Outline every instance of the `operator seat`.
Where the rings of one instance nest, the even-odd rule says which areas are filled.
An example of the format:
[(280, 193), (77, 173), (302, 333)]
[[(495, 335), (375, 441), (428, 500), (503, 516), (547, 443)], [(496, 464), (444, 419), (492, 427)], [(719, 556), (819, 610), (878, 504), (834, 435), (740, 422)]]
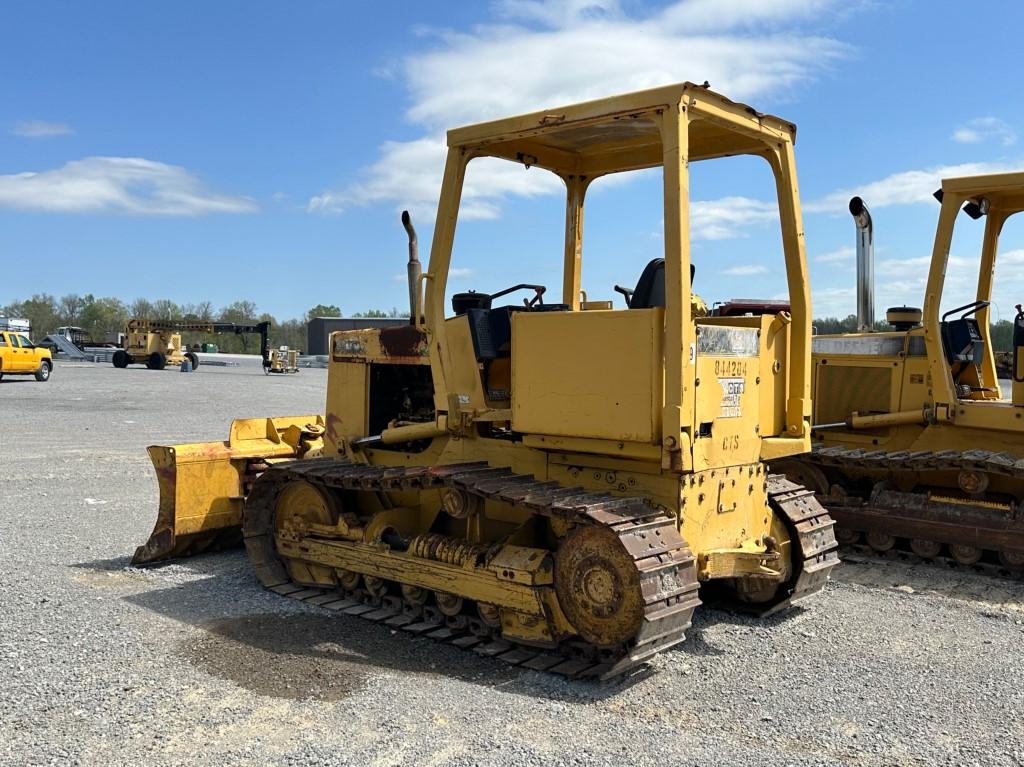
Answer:
[[(629, 298), (628, 305), (630, 309), (644, 309), (665, 306), (665, 258), (657, 258), (650, 261), (643, 270), (634, 290)], [(690, 279), (691, 287), (695, 273), (695, 266), (690, 264)]]
[(972, 317), (962, 317), (956, 320), (944, 321), (940, 323), (941, 336), (947, 359), (950, 364), (967, 363), (980, 367), (984, 358), (985, 346), (977, 320)]

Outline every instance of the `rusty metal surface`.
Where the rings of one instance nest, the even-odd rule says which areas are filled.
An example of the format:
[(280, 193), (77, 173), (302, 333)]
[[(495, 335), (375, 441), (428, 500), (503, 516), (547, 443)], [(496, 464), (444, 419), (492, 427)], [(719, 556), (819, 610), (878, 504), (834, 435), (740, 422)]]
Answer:
[(425, 332), (411, 324), (389, 328), (384, 328), (379, 331), (380, 345), (382, 350), (387, 356), (396, 357), (414, 357), (425, 356), (427, 349)]
[(473, 613), (447, 616), (408, 597), (408, 589), (391, 589), (401, 604), (402, 629), (495, 657), (507, 662), (569, 676), (613, 677), (632, 671), (654, 655), (682, 641), (699, 600), (695, 557), (677, 532), (674, 520), (641, 500), (564, 487), (480, 463), (408, 468), (358, 465), (330, 459), (317, 459), (269, 469), (257, 480), (247, 500), (243, 526), (246, 546), (260, 582), (271, 590), (335, 610), (336, 604), (325, 597), (335, 594), (337, 603), (347, 605), (340, 611), (373, 620), (397, 621), (400, 617), (380, 609), (380, 599), (363, 589), (328, 588), (321, 584), (294, 584), (285, 563), (277, 553), (273, 535), (276, 498), (289, 480), (300, 479), (328, 489), (375, 492), (386, 490), (411, 491), (434, 488), (455, 488), (475, 496), (494, 499), (541, 515), (566, 519), (581, 529), (600, 530), (622, 549), (618, 557), (632, 568), (630, 579), (638, 607), (632, 638), (613, 647), (597, 647), (575, 638), (541, 649), (501, 637), (501, 628), (476, 619), (476, 607), (466, 598), (466, 610)]
[[(844, 532), (845, 543), (854, 544), (861, 533), (875, 533), (899, 539), (900, 548), (910, 548), (910, 542), (916, 540), (918, 551), (925, 551), (920, 542), (928, 541), (947, 546), (973, 547), (997, 557), (1024, 553), (1024, 513), (1020, 504), (1012, 499), (987, 493), (956, 498), (954, 489), (936, 487), (920, 492), (901, 492), (876, 482), (868, 495), (858, 495), (847, 487), (848, 495), (820, 497)], [(973, 478), (980, 474), (1021, 482), (1015, 497), (1024, 497), (1024, 459), (1011, 453), (982, 450), (954, 451), (904, 451), (894, 452), (836, 447), (818, 447), (801, 461), (822, 471), (845, 473), (851, 470), (884, 471), (888, 477), (912, 472), (917, 485), (927, 488), (929, 473), (969, 472)], [(933, 557), (920, 557), (953, 563), (958, 559), (941, 551)]]

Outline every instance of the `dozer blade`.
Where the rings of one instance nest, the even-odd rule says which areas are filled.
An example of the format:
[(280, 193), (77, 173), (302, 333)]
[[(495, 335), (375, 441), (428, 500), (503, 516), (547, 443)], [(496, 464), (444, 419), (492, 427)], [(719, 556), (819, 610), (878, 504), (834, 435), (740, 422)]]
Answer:
[(147, 449), (157, 475), (160, 496), (157, 518), (153, 531), (146, 543), (138, 547), (132, 559), (132, 564), (143, 564), (197, 554), (212, 547), (220, 548), (241, 543), (241, 513), (246, 494), (255, 478), (270, 465), (316, 455), (322, 450), (323, 416), (292, 417), (233, 420), (228, 441), (197, 443), (168, 446), (151, 446)]

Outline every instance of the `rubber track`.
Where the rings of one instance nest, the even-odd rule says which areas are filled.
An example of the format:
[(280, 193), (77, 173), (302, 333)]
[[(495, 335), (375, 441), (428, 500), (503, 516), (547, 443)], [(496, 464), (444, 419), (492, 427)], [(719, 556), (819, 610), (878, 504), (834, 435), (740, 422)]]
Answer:
[(786, 609), (809, 596), (822, 590), (827, 582), (832, 569), (839, 564), (838, 545), (834, 533), (834, 523), (827, 510), (816, 498), (814, 492), (788, 479), (783, 475), (769, 475), (767, 479), (769, 503), (775, 512), (781, 514), (789, 527), (793, 542), (801, 557), (796, 561), (797, 576), (785, 593), (778, 595), (775, 601), (760, 609), (755, 605), (745, 605), (744, 609), (762, 616), (770, 615)]
[[(369, 466), (330, 459), (313, 459), (267, 469), (255, 483), (244, 508), (243, 533), (253, 566), (261, 582), (272, 591), (333, 610), (379, 622), (494, 657), (512, 665), (573, 677), (609, 678), (634, 670), (654, 655), (682, 641), (699, 601), (696, 558), (679, 534), (674, 520), (644, 500), (570, 488), (481, 463), (420, 467)], [(579, 640), (564, 642), (553, 649), (540, 649), (512, 642), (463, 615), (447, 618), (435, 608), (407, 603), (395, 594), (376, 599), (363, 591), (351, 592), (292, 583), (273, 546), (274, 506), (279, 490), (292, 478), (300, 478), (324, 488), (372, 492), (394, 490), (413, 491), (449, 487), (521, 508), (542, 516), (565, 518), (578, 525), (602, 525), (614, 532), (635, 563), (645, 604), (643, 621), (631, 644), (613, 651), (592, 648)]]
[[(978, 449), (966, 451), (874, 451), (857, 448), (831, 447), (816, 446), (811, 454), (799, 458), (812, 465), (843, 469), (852, 467), (873, 470), (923, 472), (936, 471), (981, 471), (1024, 482), (1024, 459), (1008, 452), (997, 452)], [(963, 564), (948, 556), (942, 554), (930, 559), (917, 556), (914, 561), (939, 563), (1016, 580), (1024, 579), (1024, 573), (987, 563)], [(844, 543), (843, 548), (884, 557), (887, 553), (877, 551), (866, 545)], [(857, 507), (844, 505), (844, 511), (856, 513)], [(899, 551), (895, 556), (911, 557), (909, 552)], [(986, 551), (999, 552), (998, 548), (985, 547)], [(866, 500), (859, 496), (850, 496), (862, 500), (867, 505)]]

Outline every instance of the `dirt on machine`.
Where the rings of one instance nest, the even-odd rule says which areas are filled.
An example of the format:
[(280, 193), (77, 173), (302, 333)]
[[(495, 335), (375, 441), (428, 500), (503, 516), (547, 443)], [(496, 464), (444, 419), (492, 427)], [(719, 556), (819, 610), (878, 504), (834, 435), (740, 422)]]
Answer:
[[(989, 328), (993, 286), (998, 275), (999, 237), (1007, 220), (1024, 209), (1024, 172), (946, 179), (935, 196), (942, 202), (922, 309), (903, 305), (887, 311), (891, 332), (873, 332), (871, 268), (872, 223), (867, 207), (859, 197), (850, 201), (858, 232), (858, 321), (862, 332), (815, 337), (813, 344), (814, 449), (811, 454), (774, 463), (773, 468), (814, 490), (837, 522), (837, 537), (842, 544), (894, 556), (903, 551), (923, 559), (983, 568), (1018, 577), (1024, 574), (1024, 312), (1017, 306), (1012, 352), (1004, 362), (1012, 379), (1008, 393), (1001, 386)], [(975, 301), (951, 307), (943, 300), (953, 232), (972, 226), (982, 229)]]
[[(785, 609), (822, 589), (838, 560), (832, 520), (812, 491), (768, 471), (766, 463), (810, 450), (811, 313), (793, 147), (795, 126), (688, 82), (451, 130), (429, 265), (421, 272), (413, 223), (408, 218), (410, 322), (407, 326), (335, 332), (331, 337), (325, 414), (235, 421), (227, 442), (150, 447), (160, 486), (160, 512), (153, 538), (135, 554), (136, 564), (184, 555), (241, 535), (259, 582), (280, 594), (426, 636), (525, 667), (571, 676), (616, 677), (682, 641), (701, 598), (764, 615)], [(691, 287), (689, 164), (734, 155), (762, 157), (777, 190), (790, 310), (711, 317)], [(448, 294), (453, 244), (466, 168), (479, 158), (496, 158), (561, 178), (565, 185), (565, 243), (556, 263), (563, 283), (553, 290), (531, 279), (504, 289)], [(663, 252), (643, 268), (620, 309), (607, 300), (583, 299), (583, 214), (588, 186), (598, 177), (661, 168), (664, 210)], [(479, 255), (477, 273), (487, 273), (486, 255)]]

